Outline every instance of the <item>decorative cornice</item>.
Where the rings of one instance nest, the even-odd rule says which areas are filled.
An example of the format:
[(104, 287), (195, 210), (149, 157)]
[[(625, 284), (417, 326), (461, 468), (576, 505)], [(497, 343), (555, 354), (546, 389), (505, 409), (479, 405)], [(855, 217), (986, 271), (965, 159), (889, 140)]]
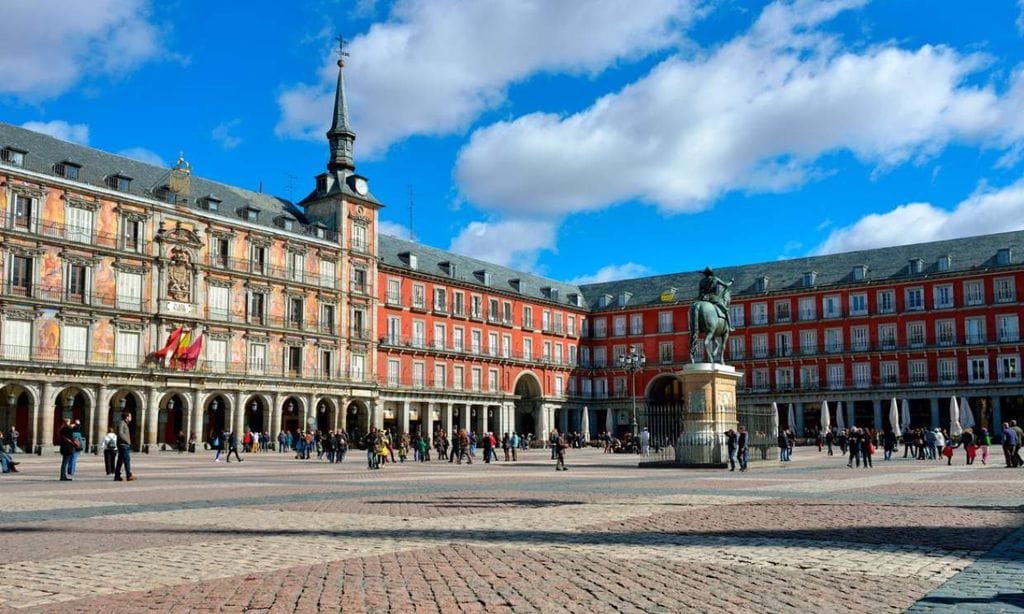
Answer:
[(47, 191), (41, 187), (28, 186), (26, 185), (7, 182), (7, 184), (11, 191), (17, 194), (31, 198), (42, 199)]
[(55, 316), (66, 326), (91, 326), (96, 320), (96, 318), (92, 316), (80, 314), (70, 314), (62, 312)]
[(142, 322), (125, 320), (114, 318), (111, 323), (117, 330), (138, 331), (142, 331), (145, 327), (145, 323)]
[(294, 241), (290, 239), (285, 241), (285, 246), (287, 250), (295, 253), (305, 255), (308, 250), (308, 246)]
[(128, 273), (143, 274), (147, 273), (150, 269), (149, 265), (145, 263), (133, 264), (124, 262), (117, 258), (111, 266), (116, 270)]
[(2, 312), (4, 319), (9, 320), (33, 321), (36, 317), (36, 312), (32, 310), (7, 307), (3, 307)]
[(230, 240), (235, 238), (237, 235), (233, 230), (229, 230), (213, 228), (209, 228), (207, 232), (211, 237)]
[(205, 243), (196, 231), (181, 226), (181, 222), (179, 220), (172, 229), (165, 228), (165, 223), (161, 221), (159, 229), (154, 238), (155, 241), (175, 244), (186, 245), (197, 249), (203, 247)]
[(248, 238), (250, 245), (254, 246), (263, 247), (270, 247), (272, 243), (272, 238), (267, 236), (260, 235), (254, 234), (250, 234)]
[(67, 204), (74, 207), (94, 212), (99, 208), (99, 203), (95, 201), (87, 200), (77, 196), (65, 192), (63, 197)]
[(226, 279), (218, 277), (213, 276), (208, 273), (206, 277), (207, 284), (211, 286), (228, 288), (232, 288), (234, 285), (234, 281), (231, 279)]
[(269, 343), (269, 336), (253, 333), (246, 333), (242, 336), (249, 342), (264, 343)]
[(204, 334), (212, 340), (222, 340), (229, 341), (233, 337), (232, 333), (228, 332), (210, 332), (208, 331)]
[(115, 207), (115, 212), (127, 219), (131, 221), (141, 222), (145, 222), (151, 217), (151, 213), (142, 212), (127, 208), (120, 206)]
[(92, 267), (99, 263), (102, 257), (94, 256), (88, 256), (61, 251), (58, 256), (67, 263), (88, 266)]
[(354, 222), (362, 224), (369, 226), (372, 220), (369, 216), (357, 214), (350, 214), (348, 217)]
[(13, 254), (21, 256), (30, 257), (40, 256), (45, 253), (45, 249), (38, 247), (29, 247), (12, 243), (8, 243), (5, 247), (6, 250)]
[(248, 281), (244, 284), (247, 291), (265, 294), (271, 294), (271, 287), (268, 285), (264, 285), (251, 282)]

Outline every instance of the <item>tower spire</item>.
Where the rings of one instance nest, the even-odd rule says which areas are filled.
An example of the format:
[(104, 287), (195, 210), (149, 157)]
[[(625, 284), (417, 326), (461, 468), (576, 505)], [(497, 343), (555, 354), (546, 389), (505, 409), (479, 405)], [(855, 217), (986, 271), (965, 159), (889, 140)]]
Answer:
[(326, 134), (330, 147), (330, 159), (328, 163), (328, 169), (332, 171), (341, 170), (354, 170), (353, 149), (355, 134), (349, 126), (347, 103), (345, 94), (343, 70), (345, 57), (350, 55), (344, 50), (347, 42), (342, 36), (337, 37), (338, 45), (338, 73), (332, 125)]

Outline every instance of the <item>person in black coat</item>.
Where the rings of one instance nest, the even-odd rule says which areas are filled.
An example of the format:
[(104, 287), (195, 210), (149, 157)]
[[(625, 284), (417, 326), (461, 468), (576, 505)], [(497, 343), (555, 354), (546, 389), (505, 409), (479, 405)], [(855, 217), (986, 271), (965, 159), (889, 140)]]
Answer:
[(741, 472), (746, 472), (748, 460), (748, 446), (749, 438), (748, 433), (744, 426), (740, 425), (739, 428), (739, 432), (737, 438), (737, 454)]
[(73, 430), (70, 419), (64, 418), (63, 425), (59, 431), (61, 460), (60, 477), (60, 481), (72, 481), (68, 474), (69, 467), (72, 456), (77, 450)]
[(735, 471), (737, 459), (738, 439), (736, 432), (729, 428), (725, 433), (728, 453), (728, 460), (730, 468), (730, 471)]

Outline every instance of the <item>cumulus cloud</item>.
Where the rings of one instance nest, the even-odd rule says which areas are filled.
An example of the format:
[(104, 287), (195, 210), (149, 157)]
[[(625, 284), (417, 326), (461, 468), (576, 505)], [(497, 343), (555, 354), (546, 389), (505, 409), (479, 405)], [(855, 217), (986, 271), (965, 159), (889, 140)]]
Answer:
[(569, 281), (573, 284), (582, 285), (607, 282), (642, 277), (652, 274), (648, 266), (632, 262), (628, 262), (620, 265), (608, 265), (598, 269), (595, 273), (579, 276)]
[(3, 4), (4, 23), (11, 27), (4, 28), (4, 51), (0, 56), (0, 93), (13, 95), (27, 100), (39, 100), (63, 94), (87, 75), (119, 75), (156, 56), (159, 50), (157, 29), (149, 22), (149, 3), (145, 0), (6, 0)]
[(241, 138), (231, 132), (240, 125), (241, 119), (234, 119), (232, 120), (223, 122), (218, 125), (212, 130), (211, 135), (212, 139), (219, 144), (224, 149), (232, 149), (238, 146), (242, 142)]
[(58, 139), (84, 145), (89, 143), (89, 126), (86, 124), (73, 124), (63, 120), (53, 120), (48, 122), (36, 121), (31, 121), (21, 124), (23, 128), (48, 135)]
[(901, 245), (1024, 229), (1024, 178), (1002, 189), (986, 189), (976, 193), (949, 210), (927, 203), (911, 203), (898, 206), (887, 212), (867, 215), (851, 225), (832, 231), (829, 236), (815, 251), (819, 254), (846, 252), (886, 246)]
[(145, 148), (139, 147), (133, 147), (118, 151), (116, 154), (148, 164), (164, 168), (169, 167), (165, 160), (158, 154)]
[(556, 245), (556, 225), (548, 221), (520, 220), (513, 219), (495, 222), (471, 222), (456, 236), (452, 239), (449, 249), (454, 252), (500, 265), (523, 270), (535, 270), (537, 258), (541, 251), (554, 250)]
[(415, 240), (415, 234), (406, 226), (402, 224), (386, 220), (380, 220), (377, 225), (379, 233), (404, 239)]
[[(635, 0), (626, 9), (620, 0), (594, 0), (585, 4), (542, 0), (467, 2), (456, 0), (400, 0), (392, 8), (387, 21), (373, 25), (368, 32), (352, 40), (346, 65), (347, 90), (353, 123), (363, 155), (377, 155), (393, 143), (411, 135), (443, 135), (462, 131), (485, 110), (497, 107), (505, 100), (507, 86), (539, 72), (595, 73), (620, 60), (635, 58), (679, 43), (681, 27), (694, 17), (693, 0)], [(329, 125), (337, 70), (332, 53), (320, 71), (318, 83), (293, 85), (280, 95), (281, 118), (276, 131), (282, 136), (320, 140)]]
[(455, 177), (462, 195), (476, 204), (521, 215), (562, 214), (602, 208), (633, 199), (651, 203), (670, 213), (703, 210), (728, 191), (771, 192), (790, 190), (820, 173), (819, 160), (828, 154), (844, 150), (879, 168), (929, 159), (953, 141), (1010, 150), (1024, 139), (1024, 77), (1016, 71), (1001, 94), (988, 80), (975, 78), (986, 66), (987, 58), (936, 45), (907, 50), (888, 44), (847, 51), (839, 39), (822, 31), (825, 23), (839, 12), (861, 2), (797, 2), (776, 2), (765, 9), (751, 29), (715, 49), (689, 57), (678, 55), (665, 59), (641, 79), (569, 116), (537, 112), (477, 129), (458, 155)]

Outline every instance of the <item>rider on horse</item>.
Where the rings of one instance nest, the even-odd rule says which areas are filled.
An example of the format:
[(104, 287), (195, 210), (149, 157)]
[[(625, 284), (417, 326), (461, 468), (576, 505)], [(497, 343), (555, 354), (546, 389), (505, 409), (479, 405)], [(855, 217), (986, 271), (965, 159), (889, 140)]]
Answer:
[(713, 270), (708, 266), (703, 272), (704, 277), (700, 280), (699, 287), (699, 295), (698, 300), (706, 301), (715, 305), (720, 315), (725, 321), (730, 332), (734, 330), (729, 319), (728, 301), (725, 295), (728, 288), (732, 285), (733, 281), (725, 282), (715, 275)]

